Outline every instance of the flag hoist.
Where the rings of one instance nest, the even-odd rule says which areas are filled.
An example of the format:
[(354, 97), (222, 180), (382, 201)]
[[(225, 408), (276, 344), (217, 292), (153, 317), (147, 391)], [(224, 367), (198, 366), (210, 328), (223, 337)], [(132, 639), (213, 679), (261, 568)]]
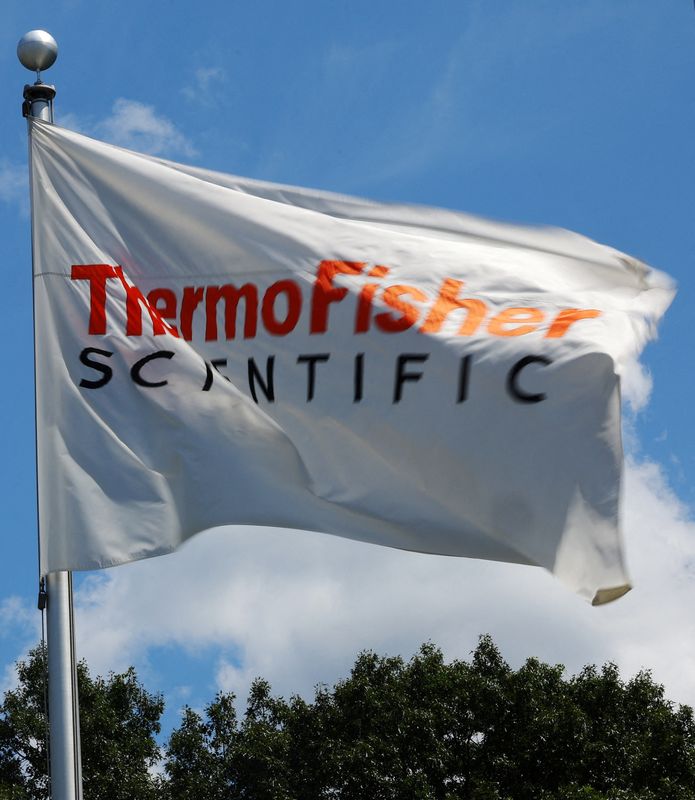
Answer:
[[(46, 605), (47, 621), (48, 701), (49, 715), (50, 787), (52, 800), (82, 800), (82, 787), (79, 722), (72, 588), (72, 576), (70, 571), (57, 571), (47, 574), (42, 582), (39, 597), (40, 606)], [(22, 110), (25, 117), (53, 124), (53, 102), (56, 92), (55, 87), (41, 82), (41, 72), (52, 66), (56, 59), (58, 50), (55, 40), (46, 31), (34, 30), (24, 35), (18, 44), (17, 53), (20, 61), (26, 68), (36, 72), (36, 83), (25, 85), (23, 94), (24, 100)], [(32, 250), (36, 226), (42, 223), (35, 213), (32, 201)], [(30, 171), (32, 166), (30, 146), (29, 151)]]

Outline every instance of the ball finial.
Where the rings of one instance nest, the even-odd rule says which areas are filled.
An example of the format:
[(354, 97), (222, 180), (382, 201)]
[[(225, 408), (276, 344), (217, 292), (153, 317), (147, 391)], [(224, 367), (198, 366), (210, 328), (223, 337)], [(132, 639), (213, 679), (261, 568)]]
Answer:
[(57, 57), (58, 47), (54, 38), (44, 30), (32, 30), (25, 34), (20, 40), (17, 47), (17, 55), (23, 66), (38, 73), (52, 66)]

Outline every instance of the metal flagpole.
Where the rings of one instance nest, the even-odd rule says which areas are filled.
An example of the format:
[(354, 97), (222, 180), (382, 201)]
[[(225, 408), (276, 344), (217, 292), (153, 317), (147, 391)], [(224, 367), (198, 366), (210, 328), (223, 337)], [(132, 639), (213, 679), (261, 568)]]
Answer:
[[(76, 662), (75, 656), (72, 577), (70, 572), (49, 573), (46, 579), (48, 682), (48, 702), (51, 796), (52, 800), (82, 800), (82, 788)], [(55, 88), (41, 82), (41, 71), (50, 67), (57, 57), (57, 44), (51, 35), (42, 30), (34, 30), (24, 35), (18, 44), (17, 53), (22, 65), (37, 73), (37, 82), (24, 86), (23, 116), (37, 118), (53, 124), (53, 100), (56, 93)], [(32, 207), (32, 245), (35, 221)], [(31, 151), (29, 158), (31, 170)]]

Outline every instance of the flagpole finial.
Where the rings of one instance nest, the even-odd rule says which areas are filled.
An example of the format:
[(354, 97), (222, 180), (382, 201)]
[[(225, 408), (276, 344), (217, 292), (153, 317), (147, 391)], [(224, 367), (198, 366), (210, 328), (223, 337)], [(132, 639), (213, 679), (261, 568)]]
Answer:
[(41, 71), (50, 68), (56, 60), (58, 53), (58, 47), (56, 41), (48, 32), (41, 30), (33, 30), (26, 33), (19, 41), (17, 48), (17, 55), (23, 66), (36, 73), (37, 79), (35, 83), (25, 85), (22, 112), (25, 117), (34, 117), (49, 122), (53, 122), (53, 102), (56, 92), (55, 87), (43, 83), (41, 79)]
[(41, 30), (32, 30), (23, 35), (17, 44), (17, 55), (23, 66), (37, 73), (37, 83), (41, 82), (41, 71), (50, 68), (56, 60), (58, 53), (58, 47), (56, 41), (48, 32)]

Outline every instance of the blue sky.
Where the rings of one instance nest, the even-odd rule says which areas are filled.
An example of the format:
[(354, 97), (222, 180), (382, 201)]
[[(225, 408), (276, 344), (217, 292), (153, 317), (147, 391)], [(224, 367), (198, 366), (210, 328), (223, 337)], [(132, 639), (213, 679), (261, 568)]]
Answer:
[(22, 85), (33, 78), (16, 60), (15, 43), (26, 30), (45, 27), (59, 41), (60, 58), (44, 79), (57, 84), (57, 122), (118, 144), (227, 172), (396, 201), (427, 203), (512, 221), (565, 226), (639, 257), (674, 276), (680, 290), (644, 360), (645, 372), (627, 376), (625, 433), (628, 452), (624, 520), (635, 591), (606, 609), (591, 609), (537, 569), (392, 552), (312, 534), (238, 530), (203, 534), (174, 556), (78, 577), (78, 650), (101, 673), (135, 663), (149, 687), (165, 691), (173, 718), (181, 703), (203, 704), (219, 687), (243, 692), (253, 674), (264, 674), (285, 694), (339, 678), (361, 647), (408, 655), (426, 638), (439, 643), (450, 657), (467, 655), (480, 633), (490, 631), (513, 663), (532, 653), (575, 669), (589, 661), (615, 660), (627, 673), (649, 666), (674, 698), (695, 703), (695, 677), (681, 666), (695, 659), (694, 588), (695, 427), (692, 423), (695, 171), (693, 167), (695, 16), (691, 0), (524, 0), (408, 2), (164, 2), (104, 4), (75, 0), (27, 3), (5, 0), (0, 31), (0, 102), (6, 113), (0, 129), (0, 232), (3, 244), (2, 365), (2, 580), (0, 584), (0, 663), (8, 685), (13, 661), (37, 638), (36, 564), (29, 227), (26, 179), (26, 131), (20, 112)]

